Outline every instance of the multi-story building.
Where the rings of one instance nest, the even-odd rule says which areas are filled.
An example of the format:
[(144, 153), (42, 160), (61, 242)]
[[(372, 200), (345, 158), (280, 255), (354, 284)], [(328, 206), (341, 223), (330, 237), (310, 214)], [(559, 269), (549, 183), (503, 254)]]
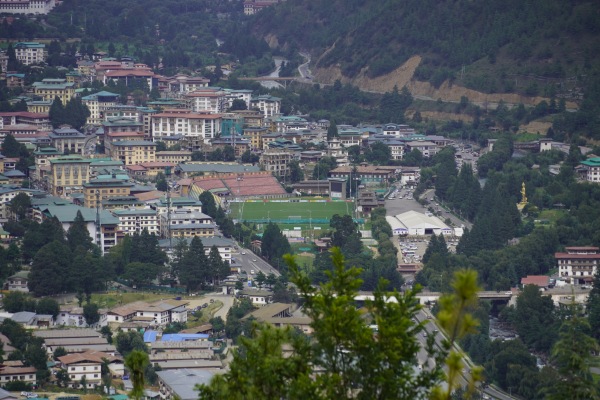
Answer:
[(153, 141), (163, 141), (174, 136), (180, 136), (186, 138), (198, 138), (207, 144), (221, 131), (221, 124), (222, 118), (220, 114), (203, 114), (195, 112), (190, 112), (186, 110), (174, 110), (172, 109), (167, 112), (159, 113), (151, 115), (152, 137)]
[(87, 120), (87, 124), (92, 124), (99, 125), (104, 119), (106, 110), (116, 106), (120, 96), (117, 94), (105, 91), (100, 92), (82, 97), (82, 102), (87, 106), (90, 111), (90, 115)]
[(260, 128), (264, 127), (264, 123), (265, 119), (264, 115), (259, 111), (255, 110), (237, 110), (235, 111), (230, 111), (243, 119), (243, 126), (249, 128)]
[(184, 95), (188, 109), (198, 113), (222, 113), (226, 111), (227, 105), (227, 92), (217, 88), (206, 88), (187, 93)]
[(250, 140), (251, 148), (254, 150), (258, 150), (263, 148), (262, 136), (269, 133), (268, 128), (243, 128), (243, 136)]
[(156, 210), (150, 209), (123, 209), (111, 211), (119, 220), (119, 228), (123, 233), (128, 235), (141, 234), (144, 229), (147, 229), (150, 234), (159, 235), (159, 229), (158, 216)]
[(63, 156), (49, 159), (50, 167), (48, 178), (48, 191), (55, 196), (65, 196), (74, 193), (81, 193), (83, 190), (83, 184), (89, 180), (89, 167), (92, 160), (84, 158), (80, 156), (73, 155), (71, 156)]
[[(188, 212), (202, 213), (202, 203), (199, 201), (189, 197), (171, 197), (170, 202), (170, 208), (172, 213), (177, 211)], [(151, 205), (152, 208), (156, 210), (158, 214), (162, 215), (167, 213), (168, 209), (167, 199), (163, 197), (156, 203)]]
[[(169, 213), (160, 214), (160, 219), (161, 237), (169, 237), (169, 227), (173, 238), (183, 237), (204, 236), (215, 236), (215, 226), (212, 218), (202, 212), (182, 210), (176, 210)], [(169, 223), (169, 214), (170, 216), (170, 226)]]
[(581, 162), (581, 168), (585, 173), (584, 177), (587, 182), (600, 183), (600, 157), (593, 157)]
[(143, 64), (136, 64), (135, 68), (124, 68), (113, 70), (107, 70), (103, 76), (103, 81), (106, 86), (110, 80), (115, 83), (120, 82), (126, 86), (133, 84), (133, 82), (146, 82), (150, 90), (158, 85), (158, 76), (149, 68)]
[(280, 0), (244, 0), (244, 15), (253, 15), (257, 13), (263, 9), (278, 3)]
[(177, 164), (168, 162), (160, 162), (156, 161), (154, 162), (146, 162), (138, 164), (127, 166), (126, 168), (131, 175), (142, 178), (154, 178), (160, 173), (165, 173), (169, 169), (173, 172)]
[(239, 158), (245, 152), (251, 149), (251, 144), (249, 140), (241, 136), (236, 135), (232, 136), (222, 136), (218, 138), (214, 138), (211, 143), (214, 150), (219, 149), (223, 150), (227, 146), (231, 146), (234, 150), (235, 157)]
[(418, 150), (422, 153), (424, 157), (431, 157), (439, 151), (439, 147), (434, 143), (430, 141), (409, 141), (405, 143), (405, 153), (408, 153), (414, 150)]
[(77, 130), (72, 128), (56, 128), (48, 136), (51, 141), (51, 145), (59, 152), (71, 154), (82, 154), (84, 149), (85, 143), (89, 138)]
[(63, 104), (63, 105), (70, 101), (75, 93), (75, 87), (74, 83), (70, 83), (63, 79), (44, 79), (40, 82), (34, 82), (32, 85), (35, 95), (47, 101), (53, 101), (57, 96)]
[(89, 350), (82, 353), (73, 353), (58, 357), (58, 365), (67, 372), (70, 379), (70, 386), (78, 388), (83, 378), (87, 389), (92, 389), (102, 383), (102, 373), (101, 369), (105, 362), (111, 363), (116, 362), (122, 364), (122, 358), (103, 352)]
[(592, 282), (600, 261), (600, 247), (584, 246), (586, 247), (565, 247), (566, 252), (559, 252), (554, 254), (558, 264), (559, 276), (573, 284), (588, 284)]
[(294, 160), (294, 156), (293, 152), (286, 150), (273, 149), (269, 149), (261, 154), (259, 163), (263, 167), (265, 171), (270, 171), (274, 175), (282, 178), (290, 174), (289, 164)]
[(113, 142), (111, 156), (114, 159), (121, 160), (126, 166), (138, 164), (146, 162), (152, 162), (156, 161), (155, 155), (156, 149), (156, 144), (149, 141), (137, 140)]
[(18, 1), (10, 0), (0, 0), (0, 13), (17, 14), (47, 14), (56, 6), (55, 0), (22, 0)]
[(119, 197), (129, 196), (132, 188), (134, 184), (126, 180), (120, 179), (115, 175), (99, 177), (83, 184), (84, 202), (84, 206), (91, 208), (102, 205), (102, 201), (112, 198)]
[(415, 134), (416, 133), (414, 129), (407, 125), (401, 124), (396, 124), (391, 123), (385, 124), (382, 128), (382, 134), (387, 136), (404, 137)]
[(144, 132), (136, 131), (128, 131), (122, 132), (116, 131), (112, 131), (104, 134), (104, 140), (105, 154), (110, 157), (114, 157), (114, 150), (113, 143), (123, 141), (141, 141), (145, 140)]
[(173, 77), (168, 80), (167, 85), (167, 91), (174, 95), (187, 93), (202, 89), (208, 87), (210, 80), (206, 78), (202, 77), (190, 77), (186, 75), (181, 74)]
[(154, 325), (164, 326), (174, 322), (187, 322), (187, 306), (190, 302), (179, 300), (167, 299), (169, 300), (161, 300), (151, 303), (140, 301), (113, 308), (101, 317), (100, 323), (102, 326), (109, 325), (119, 325), (125, 322), (140, 320), (148, 321), (152, 321)]
[(393, 160), (402, 160), (404, 155), (405, 142), (399, 139), (393, 135), (386, 135), (378, 134), (369, 137), (368, 142), (369, 146), (377, 142), (381, 142), (385, 144), (389, 147), (391, 154)]
[(4, 185), (0, 185), (0, 219), (4, 220), (8, 219), (13, 216), (10, 210), (10, 203), (19, 193), (24, 193), (31, 197), (35, 194), (40, 192), (39, 190), (22, 188), (18, 186)]
[(360, 184), (370, 186), (388, 186), (391, 181), (395, 178), (395, 174), (394, 170), (383, 167), (371, 166), (359, 166), (355, 167), (347, 166), (342, 166), (329, 171), (329, 177), (334, 178), (339, 178), (355, 180), (356, 179), (360, 180)]
[[(121, 116), (117, 117), (111, 118), (106, 118), (101, 123), (104, 133), (104, 137), (98, 136), (101, 141), (106, 139), (106, 135), (110, 133), (121, 132), (145, 132), (145, 128), (144, 123), (127, 116)], [(144, 134), (146, 140), (147, 139), (146, 134)]]
[[(212, 247), (216, 246), (219, 252), (221, 259), (229, 264), (233, 264), (232, 253), (236, 249), (233, 240), (217, 236), (211, 237), (203, 237), (201, 238), (205, 253), (208, 256)], [(168, 238), (159, 240), (159, 246), (165, 251), (169, 257), (172, 257), (173, 246), (180, 240), (185, 240), (188, 245), (191, 243), (192, 237), (182, 238), (173, 237), (172, 242)]]
[(284, 133), (290, 131), (296, 131), (303, 130), (308, 128), (308, 121), (302, 117), (296, 116), (278, 116), (271, 118), (271, 131), (276, 132)]
[(27, 111), (32, 113), (47, 114), (50, 112), (50, 107), (52, 107), (52, 100), (27, 100)]
[(191, 160), (192, 151), (156, 151), (156, 162), (166, 162), (173, 163), (177, 164), (186, 162)]
[[(17, 60), (25, 65), (29, 65), (41, 63), (45, 62), (47, 57), (47, 53), (45, 47), (45, 45), (37, 42), (20, 42), (15, 44), (14, 48), (16, 57)], [(1, 7), (4, 2), (0, 2), (0, 12), (2, 12)]]
[(281, 98), (276, 97), (268, 95), (260, 95), (251, 99), (250, 104), (250, 108), (259, 109), (262, 113), (265, 118), (274, 116), (280, 113), (281, 102)]
[(10, 365), (4, 365), (0, 366), (0, 381), (4, 384), (13, 381), (19, 381), (25, 384), (36, 385), (36, 375), (37, 369), (34, 367), (26, 367), (21, 364), (23, 363), (17, 362), (21, 365), (14, 366)]
[(118, 230), (119, 220), (106, 210), (101, 210), (99, 214), (100, 220), (99, 228), (96, 223), (96, 210), (71, 204), (66, 202), (60, 203), (49, 197), (44, 203), (40, 199), (36, 199), (36, 203), (33, 207), (34, 217), (41, 216), (42, 221), (43, 219), (56, 217), (59, 221), (66, 232), (73, 223), (79, 211), (83, 218), (90, 237), (99, 246), (103, 253), (107, 252), (110, 248), (117, 244), (118, 239), (122, 237)]
[(0, 128), (3, 128), (4, 126), (17, 125), (22, 124), (35, 126), (39, 130), (49, 130), (51, 127), (48, 113), (36, 113), (25, 111), (18, 112), (0, 112)]
[(231, 108), (234, 100), (242, 100), (246, 104), (246, 108), (250, 107), (249, 106), (253, 91), (252, 90), (244, 89), (235, 90), (233, 89), (224, 89), (227, 93), (226, 98), (227, 96), (227, 104), (226, 108)]

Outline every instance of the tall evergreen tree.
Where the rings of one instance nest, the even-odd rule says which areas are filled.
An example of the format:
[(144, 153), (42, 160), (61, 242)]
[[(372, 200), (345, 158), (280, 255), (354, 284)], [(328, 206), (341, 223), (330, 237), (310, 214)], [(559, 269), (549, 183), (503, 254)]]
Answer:
[(591, 367), (596, 365), (593, 354), (599, 351), (600, 347), (595, 339), (589, 335), (590, 327), (587, 321), (578, 315), (579, 311), (573, 306), (571, 315), (561, 326), (558, 340), (552, 349), (552, 358), (561, 377), (549, 391), (548, 400), (577, 399), (600, 400), (600, 389), (591, 371)]
[(13, 135), (7, 134), (2, 144), (2, 154), (7, 157), (21, 157), (21, 145), (16, 140)]
[(71, 251), (75, 251), (79, 247), (83, 248), (84, 252), (89, 250), (93, 247), (92, 239), (87, 228), (87, 225), (81, 213), (81, 211), (77, 211), (76, 217), (71, 225), (68, 230), (66, 235), (69, 246)]
[(217, 209), (216, 203), (214, 197), (211, 192), (207, 191), (203, 191), (199, 197), (199, 202), (201, 200), (203, 213), (210, 216), (210, 217), (214, 218), (216, 217)]
[(56, 96), (53, 101), (49, 111), (49, 117), (53, 128), (57, 128), (61, 125), (65, 123), (66, 112), (63, 104), (60, 98)]
[(213, 245), (209, 252), (208, 258), (208, 262), (210, 270), (210, 275), (212, 278), (213, 286), (217, 285), (220, 281), (228, 276), (230, 272), (229, 264), (223, 260), (216, 245)]
[(337, 127), (335, 120), (331, 120), (327, 132), (327, 140), (330, 140), (335, 137), (338, 137), (339, 135)]
[(593, 287), (589, 294), (587, 302), (588, 321), (591, 328), (591, 332), (594, 337), (598, 340), (600, 340), (600, 268), (597, 268), (596, 274), (594, 276)]
[(180, 273), (179, 277), (182, 284), (186, 285), (187, 291), (192, 291), (196, 290), (206, 283), (210, 276), (210, 268), (208, 259), (205, 254), (204, 246), (201, 240), (198, 236), (195, 236), (190, 243), (189, 248), (182, 260), (180, 264)]
[(44, 296), (62, 293), (68, 289), (68, 283), (66, 278), (71, 272), (71, 256), (69, 248), (64, 242), (53, 241), (40, 249), (35, 256), (33, 262), (29, 279), (29, 289), (37, 296)]

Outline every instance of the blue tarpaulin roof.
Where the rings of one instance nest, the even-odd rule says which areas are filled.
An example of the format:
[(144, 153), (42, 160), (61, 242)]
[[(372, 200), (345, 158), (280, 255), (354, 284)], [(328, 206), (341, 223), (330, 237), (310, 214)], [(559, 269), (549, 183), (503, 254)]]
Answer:
[(184, 334), (178, 333), (176, 334), (164, 334), (162, 337), (162, 341), (166, 342), (171, 341), (173, 342), (178, 341), (195, 340), (206, 339), (210, 336), (207, 334)]
[(145, 332), (144, 333), (143, 338), (145, 343), (151, 343), (156, 341), (157, 333), (158, 332), (150, 330)]

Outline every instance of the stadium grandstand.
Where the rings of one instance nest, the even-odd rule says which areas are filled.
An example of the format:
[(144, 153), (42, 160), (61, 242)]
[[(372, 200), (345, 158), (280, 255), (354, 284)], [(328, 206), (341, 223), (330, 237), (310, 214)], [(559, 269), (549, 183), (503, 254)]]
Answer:
[(263, 199), (282, 198), (290, 196), (272, 174), (266, 171), (252, 172), (225, 174), (221, 174), (217, 176), (198, 177), (191, 179), (181, 180), (179, 183), (182, 189), (182, 193), (197, 199), (202, 192), (206, 191), (210, 191), (219, 203), (222, 198), (253, 199)]

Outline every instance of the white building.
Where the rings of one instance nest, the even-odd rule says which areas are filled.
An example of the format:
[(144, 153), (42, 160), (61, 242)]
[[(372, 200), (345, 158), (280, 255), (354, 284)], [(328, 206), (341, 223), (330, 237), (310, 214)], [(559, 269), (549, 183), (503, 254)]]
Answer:
[(100, 92), (82, 97), (82, 102), (87, 106), (90, 111), (90, 115), (87, 120), (87, 124), (93, 124), (98, 125), (105, 119), (106, 111), (118, 105), (119, 95), (117, 94), (105, 91)]
[[(201, 240), (204, 247), (205, 253), (208, 256), (213, 246), (217, 247), (220, 256), (222, 260), (230, 264), (233, 262), (232, 257), (232, 252), (235, 248), (235, 245), (233, 241), (223, 237), (214, 236), (210, 237), (202, 237)], [(170, 247), (170, 243), (169, 239), (161, 239), (159, 242), (160, 247), (164, 249), (170, 257), (172, 255), (172, 250)], [(174, 237), (172, 241), (174, 247), (180, 239)], [(182, 238), (186, 240), (188, 245), (191, 243), (192, 238)]]
[(226, 111), (227, 105), (227, 92), (220, 89), (207, 88), (187, 93), (184, 95), (188, 108), (194, 112), (203, 113), (221, 113)]
[[(214, 223), (211, 217), (201, 212), (181, 210), (177, 210), (170, 213), (170, 226), (173, 237), (184, 236), (184, 237), (197, 236), (214, 236)], [(161, 236), (168, 237), (169, 228), (168, 219), (168, 215), (165, 213), (160, 215), (160, 220)], [(204, 232), (211, 229), (212, 233)]]
[(192, 112), (185, 110), (170, 110), (167, 112), (159, 113), (151, 115), (152, 138), (154, 142), (163, 141), (167, 138), (175, 136), (182, 136), (186, 138), (201, 138), (205, 144), (209, 144), (211, 139), (215, 137), (221, 132), (222, 116), (218, 114)]
[[(427, 215), (414, 211), (410, 211), (393, 216), (399, 223), (393, 222), (397, 229), (391, 228), (395, 231), (399, 232), (407, 232), (408, 235), (413, 236), (421, 236), (434, 234), (453, 235), (453, 229), (444, 224), (438, 217)], [(392, 227), (392, 224), (390, 220), (386, 217), (386, 218)]]
[(132, 236), (135, 234), (141, 234), (144, 229), (147, 229), (149, 234), (159, 235), (159, 225), (158, 216), (156, 210), (150, 209), (125, 209), (119, 210), (112, 211), (113, 215), (119, 219), (119, 229), (124, 233)]
[(253, 97), (250, 101), (250, 108), (254, 109), (258, 109), (261, 111), (265, 118), (274, 116), (280, 113), (281, 102), (281, 98), (276, 97), (268, 95), (260, 95), (262, 96)]
[(30, 198), (36, 193), (41, 193), (39, 190), (22, 188), (15, 186), (11, 186), (5, 185), (0, 187), (0, 219), (5, 220), (9, 218), (12, 214), (9, 208), (10, 207), (10, 203), (19, 193), (23, 193), (27, 194)]
[(105, 314), (101, 316), (100, 324), (103, 326), (110, 324), (119, 324), (132, 321), (149, 322), (156, 326), (164, 326), (174, 322), (187, 322), (187, 308), (188, 302), (177, 300), (169, 299), (150, 303), (140, 301), (117, 307), (110, 310)]
[(557, 262), (559, 270), (559, 276), (565, 280), (573, 284), (590, 284), (593, 280), (595, 274), (600, 263), (600, 247), (582, 246), (584, 247), (566, 247), (564, 252), (555, 253), (555, 258)]
[(416, 133), (414, 129), (407, 125), (401, 124), (395, 124), (391, 123), (383, 126), (382, 130), (382, 134), (387, 136), (402, 137), (413, 135)]
[(60, 367), (66, 370), (69, 376), (71, 387), (79, 387), (82, 378), (85, 377), (86, 387), (91, 390), (102, 383), (102, 376), (101, 367), (106, 359), (109, 361), (109, 369), (112, 370), (111, 365), (116, 364), (123, 365), (123, 360), (119, 357), (105, 353), (96, 351), (88, 351), (83, 353), (73, 353), (58, 358)]
[(0, 0), (0, 13), (17, 14), (48, 14), (55, 6), (55, 0), (22, 0), (18, 1), (10, 0)]
[[(30, 65), (45, 62), (47, 55), (45, 48), (45, 45), (37, 42), (20, 42), (15, 44), (14, 48), (16, 55), (17, 60), (25, 65)], [(0, 6), (5, 2), (0, 2)]]

